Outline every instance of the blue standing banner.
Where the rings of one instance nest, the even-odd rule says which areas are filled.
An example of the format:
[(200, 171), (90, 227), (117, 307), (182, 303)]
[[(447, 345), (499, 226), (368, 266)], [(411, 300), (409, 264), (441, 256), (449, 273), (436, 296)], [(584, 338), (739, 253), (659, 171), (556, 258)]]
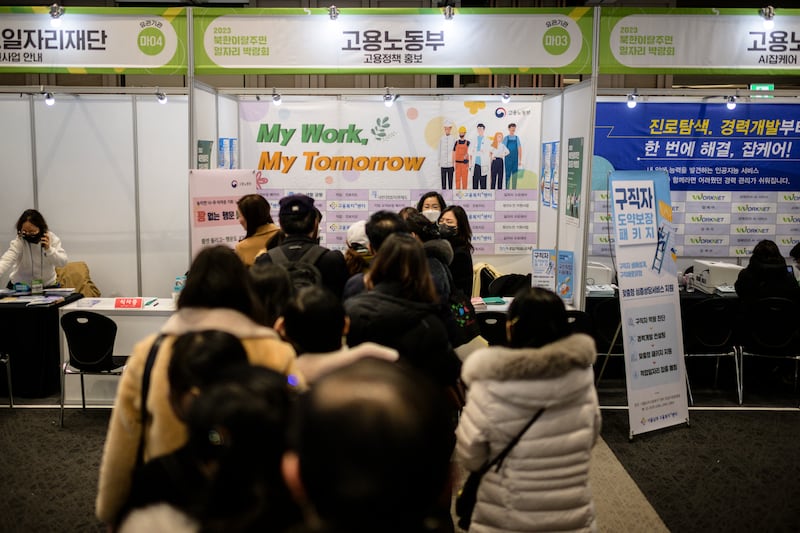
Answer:
[(620, 301), (620, 312), (625, 360), (629, 415), (630, 436), (682, 423), (688, 423), (688, 409), (676, 260), (675, 241), (676, 232), (672, 219), (668, 174), (660, 172), (615, 171), (609, 175), (610, 202), (612, 206)]

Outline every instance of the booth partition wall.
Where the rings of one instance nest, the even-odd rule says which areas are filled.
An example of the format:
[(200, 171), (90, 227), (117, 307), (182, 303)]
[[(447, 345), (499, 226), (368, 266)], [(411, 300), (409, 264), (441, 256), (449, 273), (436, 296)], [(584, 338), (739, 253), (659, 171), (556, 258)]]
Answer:
[[(349, 224), (377, 209), (413, 205), (421, 192), (442, 189), (437, 149), (446, 123), (467, 128), (466, 138), (475, 144), (481, 123), (488, 143), (515, 124), (523, 148), (512, 190), (503, 175), (503, 191), (474, 187), (471, 169), (466, 189), (443, 189), (449, 203), (465, 205), (475, 228), (476, 261), (488, 261), (506, 272), (530, 272), (533, 247), (573, 252), (575, 305), (582, 306), (584, 261), (613, 262), (606, 181), (609, 170), (660, 170), (670, 174), (677, 229), (683, 235), (675, 251), (686, 265), (696, 256), (743, 262), (758, 238), (774, 238), (785, 252), (800, 239), (790, 196), (800, 190), (800, 179), (788, 164), (797, 148), (793, 89), (760, 93), (741, 84), (713, 89), (633, 87), (630, 79), (657, 86), (670, 77), (746, 75), (766, 79), (797, 74), (795, 49), (778, 50), (778, 33), (797, 20), (797, 10), (778, 10), (775, 30), (761, 30), (757, 9), (654, 10), (617, 8), (455, 9), (450, 20), (443, 9), (363, 9), (342, 5), (337, 14), (325, 7), (305, 9), (66, 8), (60, 31), (86, 32), (82, 50), (13, 51), (6, 40), (0, 76), (11, 84), (0, 88), (0, 111), (6, 124), (1, 145), (4, 223), (0, 224), (0, 241), (10, 241), (17, 214), (30, 205), (42, 211), (72, 259), (85, 261), (104, 296), (169, 295), (175, 275), (184, 273), (197, 247), (216, 242), (233, 244), (243, 233), (231, 215), (230, 201), (249, 192), (263, 193), (274, 204), (288, 192), (312, 193), (324, 212), (323, 243), (338, 248)], [(50, 32), (47, 8), (1, 8), (0, 17), (8, 27)], [(705, 39), (704, 28), (731, 35), (725, 61)], [(46, 83), (83, 77), (126, 86), (104, 87)], [(703, 205), (713, 205), (714, 220), (699, 219)], [(717, 195), (710, 202), (693, 198), (692, 193)], [(687, 60), (687, 49), (708, 51)], [(640, 106), (630, 109), (625, 105), (632, 97)], [(627, 123), (629, 136), (615, 136)], [(739, 107), (726, 110), (731, 96)], [(138, 46), (126, 46), (129, 33)]]

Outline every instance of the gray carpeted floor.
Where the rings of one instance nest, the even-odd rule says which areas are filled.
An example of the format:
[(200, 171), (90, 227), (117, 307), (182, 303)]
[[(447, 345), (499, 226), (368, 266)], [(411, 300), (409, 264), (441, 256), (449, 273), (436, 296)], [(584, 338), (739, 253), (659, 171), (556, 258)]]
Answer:
[[(616, 381), (612, 371), (598, 387), (603, 411), (603, 441), (595, 449), (592, 479), (598, 513), (598, 526), (602, 532), (631, 531), (719, 532), (800, 531), (800, 412), (797, 395), (782, 377), (771, 383), (769, 374), (753, 384), (746, 407), (769, 405), (773, 410), (690, 410), (691, 427), (678, 426), (628, 439), (627, 410), (612, 407), (625, 404), (624, 381)], [(0, 532), (105, 531), (93, 516), (97, 472), (110, 411), (105, 409), (68, 409), (63, 430), (58, 427), (58, 408), (0, 408)], [(736, 406), (734, 389), (720, 375), (720, 388), (715, 389), (698, 374), (693, 385), (696, 403), (706, 409), (713, 405), (730, 409)]]

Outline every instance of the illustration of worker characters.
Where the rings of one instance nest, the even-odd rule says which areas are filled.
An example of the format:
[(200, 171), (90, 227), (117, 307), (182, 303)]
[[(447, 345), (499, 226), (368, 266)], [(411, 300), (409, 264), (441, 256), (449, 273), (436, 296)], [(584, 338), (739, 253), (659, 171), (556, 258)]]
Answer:
[(487, 177), (489, 173), (491, 159), (489, 151), (490, 143), (484, 135), (485, 129), (485, 125), (480, 122), (477, 126), (477, 136), (474, 142), (470, 146), (470, 157), (473, 169), (473, 189), (487, 189)]
[(504, 161), (509, 152), (507, 147), (503, 143), (503, 136), (502, 132), (496, 132), (493, 137), (490, 150), (491, 164), (490, 188), (499, 190), (503, 188), (503, 177)]
[(516, 133), (516, 124), (511, 122), (508, 126), (509, 133), (503, 139), (503, 143), (509, 151), (505, 158), (505, 175), (506, 189), (516, 189), (518, 176), (521, 171), (522, 151), (521, 143)]
[(453, 189), (454, 167), (454, 152), (453, 148), (455, 141), (455, 135), (452, 134), (453, 124), (451, 120), (444, 120), (443, 127), (444, 134), (440, 137), (438, 153), (439, 163), (441, 175), (441, 189)]
[(453, 148), (453, 156), (455, 171), (455, 189), (467, 189), (468, 172), (470, 160), (469, 151), (470, 145), (470, 141), (465, 138), (467, 129), (462, 125), (458, 130), (459, 137), (455, 142)]

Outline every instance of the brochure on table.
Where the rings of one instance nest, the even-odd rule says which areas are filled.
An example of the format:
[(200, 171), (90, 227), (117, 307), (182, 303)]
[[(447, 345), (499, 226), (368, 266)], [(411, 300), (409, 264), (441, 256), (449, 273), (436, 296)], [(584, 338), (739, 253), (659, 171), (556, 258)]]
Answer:
[(609, 176), (614, 225), (624, 352), (626, 369), (630, 436), (682, 423), (689, 423), (676, 260), (668, 174), (661, 172), (617, 171)]

